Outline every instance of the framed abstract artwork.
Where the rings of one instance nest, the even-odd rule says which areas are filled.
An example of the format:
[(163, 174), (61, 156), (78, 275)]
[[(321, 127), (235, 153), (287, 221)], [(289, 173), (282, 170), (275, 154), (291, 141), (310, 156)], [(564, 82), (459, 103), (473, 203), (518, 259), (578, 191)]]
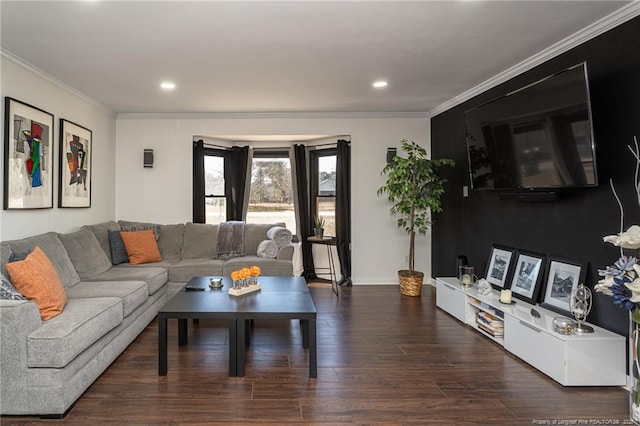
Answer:
[(535, 304), (537, 299), (541, 281), (544, 273), (543, 266), (545, 256), (537, 253), (523, 251), (519, 250), (516, 258), (515, 267), (511, 280), (511, 284), (510, 288), (513, 294), (513, 296), (531, 304)]
[(486, 273), (486, 280), (496, 288), (504, 288), (511, 270), (512, 260), (517, 252), (514, 248), (496, 245), (494, 244), (491, 250)]
[(547, 268), (541, 306), (562, 314), (572, 317), (570, 304), (571, 296), (574, 290), (580, 283), (584, 283), (588, 264), (586, 263), (556, 258), (549, 258), (549, 263)]
[(54, 122), (53, 115), (43, 110), (9, 97), (5, 97), (5, 130), (4, 155), (3, 208), (7, 210), (16, 209), (40, 209), (53, 207), (53, 142)]
[(91, 168), (92, 146), (92, 131), (79, 125), (64, 119), (60, 119), (60, 150), (59, 187), (58, 208), (86, 208), (91, 207)]

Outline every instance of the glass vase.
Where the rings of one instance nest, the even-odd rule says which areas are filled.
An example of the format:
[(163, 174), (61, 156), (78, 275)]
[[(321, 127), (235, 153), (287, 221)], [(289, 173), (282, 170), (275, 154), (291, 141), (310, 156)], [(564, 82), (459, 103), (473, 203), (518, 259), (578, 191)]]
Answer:
[(640, 309), (635, 309), (630, 315), (629, 346), (629, 375), (631, 381), (629, 395), (629, 416), (633, 424), (640, 425), (640, 369), (639, 356), (640, 350), (639, 346), (640, 342)]

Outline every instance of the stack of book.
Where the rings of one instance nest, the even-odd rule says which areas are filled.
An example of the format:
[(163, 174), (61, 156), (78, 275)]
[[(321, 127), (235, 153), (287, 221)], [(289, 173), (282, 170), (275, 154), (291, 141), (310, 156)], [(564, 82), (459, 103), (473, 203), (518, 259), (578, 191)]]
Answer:
[(487, 312), (479, 311), (476, 315), (476, 321), (479, 328), (494, 337), (504, 337), (504, 324), (502, 320), (495, 316)]

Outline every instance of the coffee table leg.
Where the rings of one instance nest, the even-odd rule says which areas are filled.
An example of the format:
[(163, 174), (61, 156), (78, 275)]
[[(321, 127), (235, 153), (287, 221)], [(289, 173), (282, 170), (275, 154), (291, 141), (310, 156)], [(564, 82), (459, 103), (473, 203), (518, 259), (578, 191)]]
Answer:
[(178, 344), (179, 346), (183, 346), (187, 345), (188, 341), (188, 320), (186, 319), (178, 319)]
[(303, 348), (307, 349), (308, 347), (309, 349), (309, 320), (305, 319), (301, 319), (303, 320), (300, 320), (302, 327), (302, 336)]
[(245, 346), (245, 335), (249, 333), (246, 327), (247, 320), (241, 319), (237, 319), (236, 322), (237, 329), (236, 352), (236, 360), (237, 376), (242, 377), (244, 376), (244, 370)]
[(249, 347), (250, 345), (251, 330), (251, 326), (253, 322), (253, 320), (252, 320), (246, 319), (248, 320), (244, 320), (245, 334), (245, 340), (244, 338), (245, 343), (245, 347)]
[(308, 320), (308, 332), (309, 354), (309, 378), (317, 378), (317, 353), (316, 330), (316, 318)]
[(167, 373), (167, 318), (158, 317), (158, 328), (159, 332), (158, 339), (158, 361), (159, 375), (164, 377)]
[(236, 319), (229, 319), (228, 325), (229, 331), (229, 377), (237, 377), (237, 358), (238, 334), (237, 330)]

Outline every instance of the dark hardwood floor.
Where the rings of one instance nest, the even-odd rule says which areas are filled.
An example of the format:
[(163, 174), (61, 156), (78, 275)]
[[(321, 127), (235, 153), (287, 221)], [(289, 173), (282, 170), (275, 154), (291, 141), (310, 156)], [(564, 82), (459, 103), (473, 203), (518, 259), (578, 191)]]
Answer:
[(529, 425), (548, 420), (554, 424), (625, 424), (628, 417), (628, 396), (623, 388), (565, 388), (510, 354), (488, 339), (436, 308), (434, 287), (425, 287), (421, 298), (402, 297), (396, 286), (358, 286), (342, 290), (338, 300), (327, 286), (312, 285), (311, 289), (318, 312), (318, 379), (308, 379), (307, 352), (302, 349), (300, 327), (297, 321), (255, 323), (251, 346), (248, 350), (245, 377), (230, 378), (227, 373), (228, 339), (225, 323), (204, 320), (189, 326), (189, 346), (177, 347), (177, 322), (169, 321), (169, 368), (167, 377), (159, 377), (157, 369), (157, 321), (153, 322), (85, 393), (64, 420), (40, 420), (34, 417), (2, 417), (1, 424), (145, 424), (188, 425), (225, 423), (240, 424), (433, 424), (470, 425), (482, 424)]

